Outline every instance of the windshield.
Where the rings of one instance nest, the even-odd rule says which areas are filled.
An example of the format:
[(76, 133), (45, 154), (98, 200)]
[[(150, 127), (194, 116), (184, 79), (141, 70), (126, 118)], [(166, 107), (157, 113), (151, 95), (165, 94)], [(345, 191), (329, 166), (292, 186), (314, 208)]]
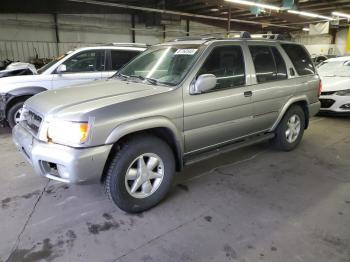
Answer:
[(350, 60), (348, 61), (330, 61), (332, 62), (327, 61), (323, 62), (318, 68), (318, 71), (321, 76), (350, 76)]
[(142, 81), (147, 81), (153, 84), (159, 84), (175, 86), (180, 83), (188, 72), (190, 68), (198, 57), (204, 47), (198, 44), (180, 44), (176, 45), (165, 45), (155, 46), (147, 50), (138, 56), (118, 72), (115, 76), (122, 78), (131, 80), (132, 79), (138, 79)]
[(53, 65), (62, 59), (70, 53), (71, 52), (69, 52), (65, 54), (53, 59), (53, 60), (43, 66), (36, 71), (38, 72), (36, 73), (41, 74)]

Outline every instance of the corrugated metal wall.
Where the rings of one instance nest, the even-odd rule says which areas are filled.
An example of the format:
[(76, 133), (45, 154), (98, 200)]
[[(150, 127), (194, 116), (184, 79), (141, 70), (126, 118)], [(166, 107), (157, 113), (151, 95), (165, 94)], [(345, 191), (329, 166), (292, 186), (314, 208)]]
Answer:
[[(131, 16), (126, 14), (98, 14), (94, 15), (80, 14), (63, 14), (57, 15), (58, 26), (59, 44), (56, 43), (56, 38), (53, 15), (49, 14), (0, 14), (0, 60), (9, 59), (13, 61), (23, 61), (28, 62), (38, 54), (38, 58), (49, 58), (61, 55), (77, 47), (97, 45), (114, 42), (131, 42)], [(155, 44), (164, 41), (163, 36), (163, 26), (146, 27), (144, 23), (137, 23), (135, 29), (136, 42), (151, 44)], [(165, 27), (165, 40), (170, 40), (174, 38), (186, 35), (186, 21), (182, 20), (174, 24), (167, 24)], [(190, 35), (207, 34), (213, 32), (225, 32), (225, 29), (196, 22), (190, 21)]]
[(89, 43), (60, 43), (58, 44), (54, 42), (27, 41), (18, 41), (0, 40), (0, 60), (8, 59), (14, 61), (30, 61), (30, 59), (35, 58), (37, 53), (39, 58), (48, 58), (55, 57), (75, 48), (85, 46), (90, 46), (95, 44)]

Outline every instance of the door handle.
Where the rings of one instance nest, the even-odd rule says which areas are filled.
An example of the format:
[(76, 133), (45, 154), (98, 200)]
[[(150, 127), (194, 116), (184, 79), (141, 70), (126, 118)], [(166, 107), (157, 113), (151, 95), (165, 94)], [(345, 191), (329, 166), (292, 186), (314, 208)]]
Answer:
[(253, 93), (252, 91), (245, 91), (244, 94), (245, 97), (251, 97)]

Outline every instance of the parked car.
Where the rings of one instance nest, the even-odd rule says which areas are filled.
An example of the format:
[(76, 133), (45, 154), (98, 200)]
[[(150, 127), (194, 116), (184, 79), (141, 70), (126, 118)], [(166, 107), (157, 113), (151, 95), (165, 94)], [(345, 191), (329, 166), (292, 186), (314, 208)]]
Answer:
[(336, 115), (350, 115), (350, 55), (345, 57), (333, 58), (325, 61), (318, 67), (318, 72), (322, 80), (322, 92), (320, 98), (321, 106), (320, 113), (326, 113)]
[(5, 77), (15, 76), (24, 75), (30, 75), (37, 74), (37, 71), (34, 65), (29, 63), (21, 62), (15, 62), (8, 65), (5, 70), (1, 70), (0, 73), (0, 78)]
[(331, 58), (334, 58), (338, 56), (335, 55), (317, 55), (312, 57), (312, 61), (313, 61), (315, 66), (317, 66), (321, 64), (323, 62)]
[(184, 166), (227, 151), (270, 139), (276, 147), (285, 151), (293, 150), (300, 142), (304, 131), (309, 126), (309, 118), (318, 112), (320, 105), (318, 100), (320, 81), (306, 49), (301, 45), (285, 41), (257, 40), (247, 38), (227, 39), (209, 38), (186, 38), (153, 46), (138, 56), (124, 67), (111, 79), (67, 89), (44, 92), (26, 101), (20, 122), (13, 130), (13, 141), (39, 175), (67, 183), (78, 183), (92, 180), (103, 181), (107, 193), (117, 206), (128, 212), (140, 212), (152, 207), (161, 201), (169, 190), (176, 170), (181, 171)]
[(50, 62), (41, 68), (37, 70), (37, 74), (33, 75), (27, 75), (4, 78), (0, 79), (0, 121), (6, 120), (11, 128), (18, 122), (23, 104), (28, 98), (43, 91), (50, 90), (103, 79), (110, 77), (122, 66), (133, 58), (138, 54), (146, 49), (146, 45), (142, 44), (111, 44), (111, 45), (80, 48), (69, 52), (62, 56)]

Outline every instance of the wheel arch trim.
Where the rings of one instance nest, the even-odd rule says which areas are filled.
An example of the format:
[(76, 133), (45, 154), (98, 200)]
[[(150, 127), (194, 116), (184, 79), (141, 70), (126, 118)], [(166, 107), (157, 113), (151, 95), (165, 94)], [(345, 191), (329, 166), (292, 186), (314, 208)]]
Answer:
[[(288, 100), (284, 105), (280, 111), (277, 119), (269, 131), (271, 131), (270, 132), (275, 130), (280, 122), (287, 111), (293, 104), (301, 102), (306, 103), (306, 105), (309, 105), (309, 101), (306, 95), (300, 95), (302, 96), (293, 97)], [(305, 114), (305, 129), (307, 128), (309, 120), (309, 115), (307, 114)]]
[[(115, 127), (106, 139), (105, 144), (114, 144), (124, 137), (131, 134), (138, 132), (145, 131), (157, 128), (165, 128), (169, 130), (173, 137), (176, 148), (178, 160), (181, 160), (182, 158), (184, 150), (184, 141), (183, 136), (174, 123), (169, 119), (165, 117), (161, 116), (154, 117), (150, 117), (144, 118), (128, 121), (119, 125)], [(182, 161), (180, 162), (181, 168), (183, 164)]]

